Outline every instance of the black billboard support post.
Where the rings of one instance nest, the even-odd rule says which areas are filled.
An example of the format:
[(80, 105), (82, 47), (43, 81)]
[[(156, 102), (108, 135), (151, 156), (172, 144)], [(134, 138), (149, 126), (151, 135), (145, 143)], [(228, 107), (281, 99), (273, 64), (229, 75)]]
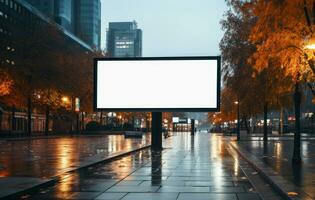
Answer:
[(195, 134), (195, 119), (191, 119), (191, 135), (194, 136)]
[(162, 150), (162, 112), (152, 112), (152, 127), (151, 144), (151, 149), (154, 150)]

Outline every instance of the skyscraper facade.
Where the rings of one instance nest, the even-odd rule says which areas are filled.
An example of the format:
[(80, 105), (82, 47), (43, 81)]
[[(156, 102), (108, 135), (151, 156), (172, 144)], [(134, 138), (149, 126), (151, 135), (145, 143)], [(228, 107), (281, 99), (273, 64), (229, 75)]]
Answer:
[(55, 22), (63, 27), (67, 30), (71, 32), (73, 32), (74, 28), (73, 17), (73, 1), (71, 0), (25, 0), (29, 3), (36, 8), (45, 15), (49, 17), (55, 21)]
[(100, 0), (25, 0), (40, 11), (45, 15), (52, 19), (58, 24), (68, 31), (72, 33), (81, 39), (92, 47), (96, 49), (100, 49), (101, 23), (101, 5)]
[(73, 4), (72, 0), (55, 0), (54, 9), (54, 18), (55, 22), (62, 26), (67, 30), (73, 32), (74, 30), (73, 10)]
[(54, 0), (25, 0), (29, 3), (36, 8), (41, 12), (47, 16), (53, 19), (54, 17)]
[(109, 27), (107, 31), (107, 52), (110, 57), (141, 57), (142, 55), (142, 30), (138, 28), (137, 24), (134, 20), (133, 22), (113, 22), (109, 23)]
[(76, 0), (75, 10), (76, 26), (75, 24), (76, 30), (76, 35), (80, 38), (85, 41), (93, 47), (93, 48), (100, 49), (100, 44), (101, 36), (100, 38), (101, 26), (101, 5), (100, 0)]

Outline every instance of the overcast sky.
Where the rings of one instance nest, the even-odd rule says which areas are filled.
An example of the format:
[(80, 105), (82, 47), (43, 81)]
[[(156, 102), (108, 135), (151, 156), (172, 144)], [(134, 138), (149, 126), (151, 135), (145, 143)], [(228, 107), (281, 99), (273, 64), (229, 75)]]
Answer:
[(224, 0), (101, 0), (102, 6), (102, 47), (105, 48), (106, 44), (106, 31), (109, 22), (131, 21), (136, 20), (139, 28), (143, 30), (143, 56), (205, 56), (209, 55), (214, 56), (220, 54), (219, 47), (219, 42), (223, 35), (221, 28), (219, 23), (223, 16), (224, 12), (228, 9)]

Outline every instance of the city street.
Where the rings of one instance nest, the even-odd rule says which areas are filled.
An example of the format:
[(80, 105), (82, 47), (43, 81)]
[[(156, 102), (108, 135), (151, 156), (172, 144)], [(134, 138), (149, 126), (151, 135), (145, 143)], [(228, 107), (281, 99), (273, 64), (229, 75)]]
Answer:
[(61, 200), (65, 199), (82, 200), (289, 200), (315, 200), (315, 0), (197, 0), (193, 1), (169, 0), (152, 1), (104, 0), (0, 0), (0, 199)]
[[(152, 199), (171, 200), (189, 200), (193, 199), (197, 200), (201, 199), (240, 200), (248, 199), (255, 200), (261, 199), (259, 194), (245, 175), (241, 166), (245, 166), (243, 160), (233, 153), (227, 146), (228, 143), (222, 137), (203, 133), (198, 133), (195, 137), (191, 137), (189, 133), (178, 133), (164, 141), (165, 149), (161, 152), (152, 152), (149, 150), (144, 150), (132, 155), (118, 159), (110, 163), (93, 166), (71, 173), (62, 175), (61, 180), (53, 186), (41, 189), (34, 193), (26, 194), (20, 197), (23, 199), (114, 199), (131, 200), (129, 199), (148, 200)], [(268, 191), (269, 199), (280, 199), (275, 196), (271, 198), (272, 192)]]

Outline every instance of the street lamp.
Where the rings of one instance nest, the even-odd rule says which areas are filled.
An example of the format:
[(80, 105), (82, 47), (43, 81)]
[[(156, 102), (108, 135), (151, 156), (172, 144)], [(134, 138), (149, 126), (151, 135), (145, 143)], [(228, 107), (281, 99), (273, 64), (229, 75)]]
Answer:
[(240, 141), (240, 108), (239, 103), (240, 105), (239, 101), (235, 101), (234, 104), (237, 105), (237, 141)]
[(121, 121), (122, 117), (120, 114), (118, 117), (119, 121), (119, 125), (121, 128), (122, 124), (122, 119)]
[(63, 103), (69, 103), (69, 97), (65, 96), (63, 96), (61, 100), (62, 100)]

